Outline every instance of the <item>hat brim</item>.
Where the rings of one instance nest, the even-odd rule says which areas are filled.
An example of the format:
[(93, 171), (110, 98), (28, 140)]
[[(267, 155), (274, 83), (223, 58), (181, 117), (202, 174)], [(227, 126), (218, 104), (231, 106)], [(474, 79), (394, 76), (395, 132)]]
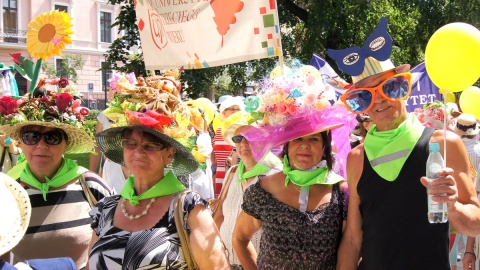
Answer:
[(479, 134), (479, 129), (477, 124), (475, 129), (468, 129), (472, 131), (470, 132), (466, 132), (457, 128), (456, 124), (455, 127), (454, 126), (453, 130), (457, 135), (462, 136), (476, 135)]
[(89, 153), (93, 153), (94, 151), (95, 144), (92, 138), (88, 134), (87, 132), (75, 126), (63, 123), (52, 122), (38, 121), (27, 121), (23, 122), (20, 122), (13, 125), (6, 125), (0, 126), (0, 133), (1, 133), (21, 143), (21, 136), (20, 132), (23, 127), (30, 126), (40, 126), (52, 128), (57, 128), (63, 130), (67, 134), (68, 138), (67, 145), (65, 153), (68, 154)]
[(232, 141), (232, 137), (234, 137), (237, 129), (243, 126), (248, 126), (248, 124), (239, 123), (235, 123), (235, 124), (230, 125), (225, 131), (223, 135), (225, 142), (226, 142), (230, 145), (235, 147), (236, 146), (234, 142)]
[[(5, 211), (2, 211), (1, 219), (0, 242), (0, 255), (7, 253), (17, 245), (23, 237), (28, 227), (31, 214), (31, 206), (28, 194), (24, 188), (16, 181), (3, 173), (0, 173), (0, 194), (2, 194), (0, 200)], [(4, 193), (7, 189), (8, 192)]]
[(172, 145), (176, 150), (171, 166), (171, 171), (177, 176), (182, 176), (187, 175), (193, 172), (198, 168), (198, 164), (189, 150), (178, 141), (167, 135), (158, 131), (142, 126), (124, 126), (120, 127), (110, 128), (101, 132), (97, 133), (96, 138), (98, 147), (107, 158), (114, 162), (125, 166), (123, 147), (121, 145), (121, 141), (124, 131), (128, 129), (141, 131), (142, 132), (146, 132)]
[(382, 77), (386, 75), (384, 74), (391, 73), (396, 74), (400, 73), (404, 73), (410, 71), (410, 64), (403, 64), (401, 65), (396, 67), (392, 69), (387, 70), (377, 74), (366, 77), (360, 80), (351, 86), (359, 87), (363, 87), (366, 84), (372, 81), (374, 81), (380, 77)]

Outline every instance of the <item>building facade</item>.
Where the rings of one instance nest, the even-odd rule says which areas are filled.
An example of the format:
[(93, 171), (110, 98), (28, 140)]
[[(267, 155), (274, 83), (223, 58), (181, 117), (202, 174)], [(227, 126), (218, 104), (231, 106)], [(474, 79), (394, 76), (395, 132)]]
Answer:
[[(0, 63), (4, 63), (7, 67), (14, 64), (10, 53), (19, 53), (35, 62), (26, 49), (26, 34), (29, 22), (42, 13), (52, 10), (58, 10), (68, 12), (72, 20), (73, 25), (72, 44), (68, 44), (62, 54), (81, 55), (85, 63), (83, 69), (77, 71), (78, 77), (75, 88), (80, 94), (85, 103), (84, 105), (92, 109), (105, 109), (105, 88), (111, 76), (111, 71), (100, 71), (106, 57), (106, 52), (111, 44), (119, 35), (116, 27), (110, 28), (121, 7), (108, 4), (106, 0), (1, 0), (0, 4), (2, 9), (0, 20)], [(25, 94), (28, 90), (30, 82), (17, 73), (16, 78), (20, 94)], [(55, 56), (48, 59), (47, 63), (52, 64), (56, 67), (60, 66), (63, 60), (61, 56)], [(45, 73), (41, 73), (40, 78), (46, 77)]]

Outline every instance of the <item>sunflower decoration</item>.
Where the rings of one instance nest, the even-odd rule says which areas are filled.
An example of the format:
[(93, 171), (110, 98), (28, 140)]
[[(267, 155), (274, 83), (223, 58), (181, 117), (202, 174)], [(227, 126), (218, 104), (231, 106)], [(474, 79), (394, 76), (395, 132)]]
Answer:
[(62, 55), (61, 51), (65, 48), (65, 44), (71, 44), (72, 41), (69, 35), (73, 34), (71, 19), (66, 12), (62, 12), (55, 10), (53, 10), (46, 13), (41, 14), (31, 21), (28, 25), (29, 29), (27, 33), (27, 51), (37, 60), (43, 59), (44, 60), (55, 55)]

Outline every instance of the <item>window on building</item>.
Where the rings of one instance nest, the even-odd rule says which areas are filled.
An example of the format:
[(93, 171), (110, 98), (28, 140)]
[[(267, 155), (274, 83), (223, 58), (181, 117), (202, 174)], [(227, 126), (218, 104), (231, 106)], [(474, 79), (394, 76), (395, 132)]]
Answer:
[(54, 9), (59, 11), (63, 11), (68, 13), (68, 6), (62, 5), (54, 5)]
[(61, 70), (63, 62), (64, 59), (59, 59), (58, 57), (56, 60), (55, 58), (55, 63), (56, 73), (60, 75), (59, 77), (62, 78), (62, 77), (66, 77), (66, 74), (62, 73)]
[(4, 41), (6, 42), (10, 42), (17, 43), (18, 41), (18, 22), (17, 18), (18, 14), (17, 9), (17, 0), (2, 0), (3, 8), (3, 31), (5, 36)]
[(110, 43), (112, 42), (111, 31), (112, 17), (111, 13), (107, 12), (100, 12), (100, 28), (101, 42), (105, 42)]

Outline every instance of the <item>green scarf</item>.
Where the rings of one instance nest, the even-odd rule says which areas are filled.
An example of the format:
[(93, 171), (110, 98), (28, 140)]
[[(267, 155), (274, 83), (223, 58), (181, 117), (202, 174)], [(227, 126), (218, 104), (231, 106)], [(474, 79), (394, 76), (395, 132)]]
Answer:
[(250, 170), (246, 172), (244, 172), (245, 168), (243, 160), (242, 162), (241, 160), (238, 166), (239, 180), (239, 182), (246, 182), (248, 178), (250, 178), (256, 176), (257, 176), (270, 170), (270, 168), (266, 167), (266, 166), (260, 163), (258, 163)]
[(285, 155), (283, 167), (283, 171), (286, 176), (285, 183), (286, 187), (289, 181), (299, 186), (310, 186), (316, 184), (325, 184), (329, 185), (337, 183), (343, 180), (343, 178), (334, 172), (328, 170), (327, 166), (323, 166), (310, 171), (295, 170), (290, 166), (287, 155)]
[(134, 177), (130, 176), (127, 180), (120, 194), (123, 198), (127, 199), (132, 206), (137, 205), (140, 200), (148, 199), (156, 197), (170, 195), (186, 189), (186, 188), (176, 177), (172, 172), (168, 172), (164, 177), (148, 190), (140, 195), (135, 195), (134, 182)]
[(46, 195), (51, 187), (56, 188), (60, 187), (88, 171), (86, 168), (79, 166), (72, 160), (67, 158), (63, 158), (62, 163), (55, 176), (51, 179), (45, 176), (46, 182), (42, 183), (35, 178), (31, 171), (28, 163), (24, 161), (25, 166), (23, 170), (20, 175), (20, 180), (25, 183), (41, 191), (43, 195), (44, 200), (46, 201)]
[(399, 127), (393, 130), (379, 132), (375, 126), (368, 131), (364, 144), (364, 148), (367, 155), (368, 159), (371, 164), (373, 169), (383, 178), (388, 181), (394, 181), (398, 176), (406, 160), (409, 156), (422, 134), (425, 127), (421, 123), (413, 113), (399, 126)]
[(20, 177), (21, 173), (24, 169), (27, 163), (26, 160), (24, 153), (22, 153), (18, 156), (17, 160), (16, 165), (10, 169), (6, 174), (14, 179), (18, 179)]

